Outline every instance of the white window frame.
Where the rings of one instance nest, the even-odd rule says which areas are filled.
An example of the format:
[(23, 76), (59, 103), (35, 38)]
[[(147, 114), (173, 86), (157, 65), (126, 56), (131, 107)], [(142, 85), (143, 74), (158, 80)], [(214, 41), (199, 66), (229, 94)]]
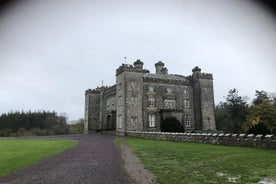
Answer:
[(184, 106), (185, 108), (189, 108), (190, 106), (189, 100), (188, 99), (184, 99)]
[(119, 124), (118, 122), (118, 128), (121, 129), (122, 129), (123, 122), (122, 115), (120, 115), (118, 116), (118, 120)]
[(154, 92), (154, 87), (153, 86), (149, 86), (148, 89), (149, 92)]
[(154, 107), (155, 105), (155, 98), (151, 97), (149, 97), (148, 100), (148, 106), (150, 107)]
[(175, 100), (171, 100), (165, 99), (164, 102), (164, 108), (167, 109), (172, 109), (176, 108), (176, 101)]
[(155, 114), (149, 114), (148, 118), (149, 116), (149, 127), (155, 127), (155, 122), (156, 118)]
[(188, 94), (188, 89), (184, 89), (183, 92), (184, 94)]
[(173, 94), (173, 89), (171, 88), (167, 88), (167, 93), (171, 94), (172, 92)]
[(184, 117), (185, 127), (191, 127), (191, 117), (190, 116), (186, 116)]

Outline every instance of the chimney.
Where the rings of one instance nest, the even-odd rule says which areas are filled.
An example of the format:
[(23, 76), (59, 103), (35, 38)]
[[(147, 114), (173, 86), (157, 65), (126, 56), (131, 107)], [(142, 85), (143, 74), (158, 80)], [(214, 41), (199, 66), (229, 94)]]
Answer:
[(156, 74), (162, 74), (163, 72), (164, 63), (161, 61), (159, 61), (159, 62), (155, 64), (156, 72)]

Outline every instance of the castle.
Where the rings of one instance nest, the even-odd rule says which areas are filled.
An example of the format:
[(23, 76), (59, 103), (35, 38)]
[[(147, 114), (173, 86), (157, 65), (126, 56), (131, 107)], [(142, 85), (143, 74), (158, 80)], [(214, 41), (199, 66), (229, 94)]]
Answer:
[(117, 134), (123, 134), (127, 131), (160, 131), (160, 122), (167, 117), (176, 117), (185, 128), (186, 133), (195, 130), (215, 130), (214, 105), (213, 80), (212, 74), (202, 73), (200, 68), (196, 67), (192, 70), (193, 74), (189, 76), (185, 76), (174, 74), (168, 74), (168, 70), (161, 61), (155, 64), (156, 73), (150, 73), (149, 70), (143, 69), (143, 62), (136, 60), (133, 65), (123, 64), (116, 70), (116, 84), (110, 87), (103, 86), (92, 89), (85, 90), (85, 113), (84, 132), (106, 130), (112, 130), (117, 132)]

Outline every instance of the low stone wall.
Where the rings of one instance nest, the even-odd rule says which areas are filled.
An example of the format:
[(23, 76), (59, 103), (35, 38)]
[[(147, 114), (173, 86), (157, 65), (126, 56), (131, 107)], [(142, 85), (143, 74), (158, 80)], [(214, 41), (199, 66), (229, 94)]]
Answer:
[(153, 132), (145, 132), (131, 131), (127, 131), (129, 132), (125, 132), (125, 135), (133, 137), (138, 137), (150, 139), (174, 141), (187, 142), (204, 143), (220, 145), (240, 146), (260, 148), (263, 148), (276, 149), (276, 137), (272, 135), (265, 135), (267, 136), (248, 134), (249, 135), (243, 134), (233, 134), (201, 133), (175, 133)]

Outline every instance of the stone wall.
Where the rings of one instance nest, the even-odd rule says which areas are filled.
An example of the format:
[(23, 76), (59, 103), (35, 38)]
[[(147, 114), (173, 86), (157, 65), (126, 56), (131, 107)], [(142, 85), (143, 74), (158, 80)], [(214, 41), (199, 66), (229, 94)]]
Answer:
[(219, 145), (240, 146), (248, 147), (261, 148), (265, 148), (276, 149), (276, 137), (272, 135), (265, 135), (267, 136), (248, 134), (249, 135), (243, 134), (232, 134), (202, 133), (175, 133), (153, 132), (145, 132), (130, 131), (126, 132), (126, 136), (137, 137), (159, 140), (166, 140), (173, 141), (188, 142), (203, 143)]

